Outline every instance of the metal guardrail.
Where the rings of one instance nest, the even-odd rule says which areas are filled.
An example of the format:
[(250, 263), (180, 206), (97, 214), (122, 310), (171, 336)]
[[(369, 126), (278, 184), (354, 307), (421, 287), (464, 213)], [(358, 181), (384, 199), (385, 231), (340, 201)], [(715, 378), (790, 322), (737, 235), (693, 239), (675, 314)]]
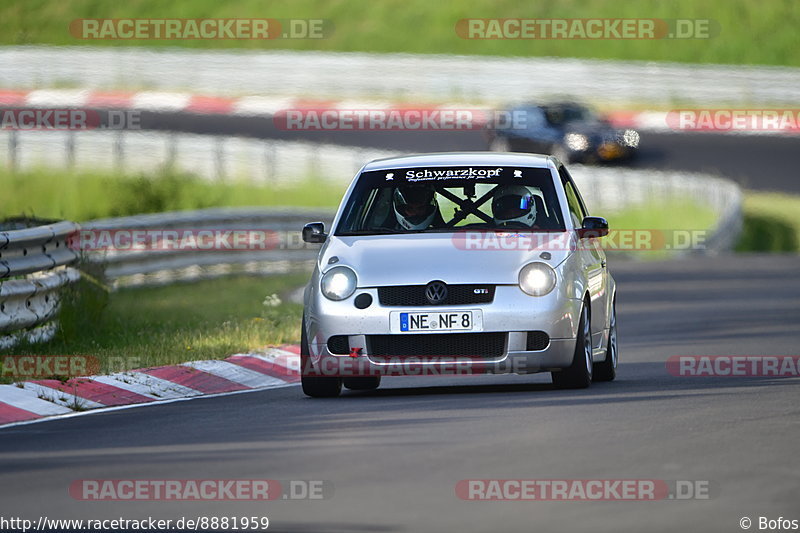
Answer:
[[(638, 61), (405, 54), (379, 54), (344, 52), (286, 51), (209, 51), (168, 49), (160, 50), (125, 47), (82, 47), (11, 46), (0, 48), (0, 79), (6, 87), (53, 87), (65, 84), (91, 89), (117, 89), (121, 87), (147, 87), (154, 91), (181, 90), (196, 93), (239, 95), (301, 95), (317, 98), (377, 98), (393, 100), (476, 101), (493, 104), (510, 100), (573, 97), (593, 101), (602, 98), (604, 104), (623, 105), (635, 102), (673, 106), (675, 101), (698, 104), (763, 106), (768, 105), (794, 105), (800, 98), (800, 68), (736, 65), (709, 65)], [(170, 110), (170, 99), (158, 106)]]
[(240, 137), (135, 130), (103, 131), (99, 130), (63, 132), (16, 131), (0, 129), (0, 145), (9, 147), (0, 151), (0, 164), (21, 170), (49, 167), (55, 169), (81, 169), (113, 172), (117, 174), (154, 174), (166, 168), (211, 180), (238, 179), (281, 186), (313, 179), (319, 181), (349, 180), (366, 161), (401, 154), (404, 152), (366, 147), (357, 147), (297, 141), (265, 140)]
[[(701, 173), (586, 166), (572, 164), (570, 170), (591, 212), (604, 216), (632, 208), (660, 203), (675, 203), (694, 202), (713, 213), (715, 223), (709, 228), (701, 228), (707, 231), (702, 248), (693, 253), (714, 254), (730, 250), (734, 247), (742, 228), (742, 191), (736, 183), (728, 179)], [(676, 219), (676, 226), (681, 222)]]
[(49, 338), (55, 330), (53, 320), (57, 314), (61, 303), (60, 290), (65, 286), (78, 280), (80, 275), (77, 270), (68, 266), (77, 261), (79, 255), (67, 245), (68, 237), (79, 227), (73, 222), (59, 222), (53, 224), (14, 230), (0, 231), (0, 348), (10, 346), (23, 339), (33, 342)]
[(87, 254), (87, 261), (104, 266), (105, 276), (111, 283), (111, 288), (160, 285), (181, 281), (204, 279), (233, 274), (272, 274), (309, 269), (318, 253), (319, 245), (304, 243), (301, 238), (301, 226), (311, 221), (324, 221), (328, 226), (333, 219), (334, 211), (303, 209), (214, 208), (194, 211), (174, 212), (97, 220), (82, 225), (82, 231), (90, 231), (99, 236), (101, 231), (138, 230), (191, 230), (197, 232), (208, 230), (258, 230), (275, 233), (279, 237), (274, 246), (264, 250), (219, 250), (153, 249), (149, 247), (93, 252)]

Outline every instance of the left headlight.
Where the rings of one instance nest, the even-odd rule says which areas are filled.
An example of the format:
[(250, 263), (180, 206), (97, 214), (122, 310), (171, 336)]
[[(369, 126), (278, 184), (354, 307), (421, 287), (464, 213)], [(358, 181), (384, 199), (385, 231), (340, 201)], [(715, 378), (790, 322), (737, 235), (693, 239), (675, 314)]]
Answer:
[(534, 262), (526, 265), (520, 270), (519, 279), (520, 288), (526, 293), (533, 296), (543, 296), (549, 293), (555, 288), (556, 282), (556, 274), (552, 267), (547, 264), (539, 262)]
[(355, 272), (350, 268), (343, 266), (337, 266), (329, 270), (322, 276), (321, 283), (321, 289), (324, 296), (331, 300), (337, 301), (346, 299), (355, 292), (357, 284), (357, 278)]
[(573, 133), (569, 133), (565, 135), (564, 140), (565, 143), (568, 148), (574, 151), (584, 151), (589, 148), (589, 138), (583, 134)]

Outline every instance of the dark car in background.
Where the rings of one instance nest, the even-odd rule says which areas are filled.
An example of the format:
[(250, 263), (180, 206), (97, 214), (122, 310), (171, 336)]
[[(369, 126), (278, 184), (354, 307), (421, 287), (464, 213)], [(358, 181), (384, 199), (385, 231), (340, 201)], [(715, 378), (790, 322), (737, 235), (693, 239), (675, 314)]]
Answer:
[(637, 153), (640, 139), (639, 133), (632, 129), (617, 129), (582, 104), (567, 102), (540, 105), (525, 104), (507, 108), (504, 112), (495, 113), (495, 122), (487, 125), (487, 134), (490, 150), (504, 152), (527, 152), (552, 154), (564, 162), (578, 162), (591, 163), (629, 159)]

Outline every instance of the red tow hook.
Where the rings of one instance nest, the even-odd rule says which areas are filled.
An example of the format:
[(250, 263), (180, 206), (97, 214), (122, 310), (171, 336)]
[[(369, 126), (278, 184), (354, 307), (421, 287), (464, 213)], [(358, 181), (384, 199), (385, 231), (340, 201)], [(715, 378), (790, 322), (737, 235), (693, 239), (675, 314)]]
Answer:
[(362, 348), (354, 347), (355, 348), (350, 348), (350, 357), (351, 357), (355, 358), (360, 356), (362, 352)]

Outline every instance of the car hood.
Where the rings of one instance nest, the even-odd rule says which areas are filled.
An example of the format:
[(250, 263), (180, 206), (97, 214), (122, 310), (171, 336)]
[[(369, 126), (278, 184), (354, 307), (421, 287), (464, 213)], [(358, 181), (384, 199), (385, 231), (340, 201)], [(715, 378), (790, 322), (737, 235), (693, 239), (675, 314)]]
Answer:
[[(416, 284), (425, 284), (435, 279), (449, 283), (517, 284), (519, 268), (532, 261), (542, 261), (555, 267), (565, 260), (574, 246), (574, 232), (551, 232), (527, 233), (474, 231), (474, 232), (344, 237), (331, 236), (319, 255), (319, 267), (322, 272), (335, 265), (348, 265), (357, 272), (359, 287)], [(338, 259), (331, 263), (333, 256)]]

